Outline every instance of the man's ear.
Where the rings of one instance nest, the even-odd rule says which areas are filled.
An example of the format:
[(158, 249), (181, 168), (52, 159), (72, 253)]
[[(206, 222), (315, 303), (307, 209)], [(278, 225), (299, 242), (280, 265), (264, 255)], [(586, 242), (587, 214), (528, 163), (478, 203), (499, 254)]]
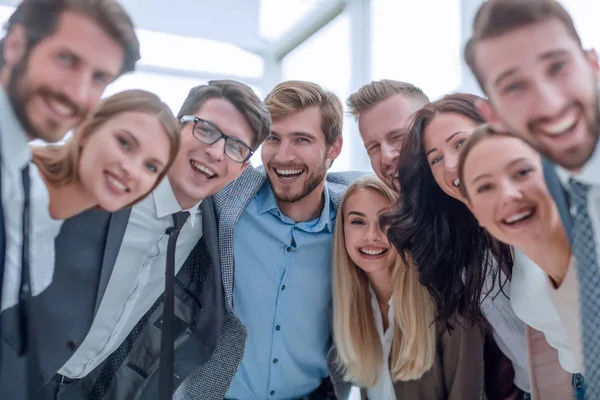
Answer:
[(600, 79), (600, 64), (598, 60), (598, 56), (596, 51), (594, 50), (596, 49), (590, 49), (585, 51), (585, 55), (593, 69), (596, 79)]
[(327, 159), (328, 159), (332, 162), (340, 155), (342, 148), (343, 143), (343, 139), (341, 135), (340, 136), (336, 138), (334, 142), (329, 148), (327, 152)]
[(475, 106), (478, 111), (490, 126), (496, 131), (502, 132), (507, 130), (503, 123), (499, 119), (497, 114), (489, 100), (483, 99), (477, 99), (475, 102)]
[(19, 63), (24, 57), (26, 50), (26, 37), (24, 28), (18, 24), (12, 27), (3, 40), (2, 53), (3, 51), (2, 57), (4, 64), (11, 67)]

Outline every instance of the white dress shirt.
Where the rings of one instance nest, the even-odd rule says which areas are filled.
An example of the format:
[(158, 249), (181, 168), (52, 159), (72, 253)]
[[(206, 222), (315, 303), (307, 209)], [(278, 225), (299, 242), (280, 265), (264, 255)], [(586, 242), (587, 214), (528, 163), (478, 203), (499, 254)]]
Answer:
[[(28, 137), (14, 113), (5, 91), (0, 86), (0, 143), (2, 159), (2, 194), (1, 199), (3, 208), (6, 237), (6, 248), (4, 280), (0, 310), (15, 306), (18, 302), (21, 277), (22, 229), (23, 203), (24, 197), (21, 171), (31, 162), (31, 153), (28, 143)], [(32, 295), (36, 296), (51, 284), (54, 268), (54, 239), (60, 229), (61, 221), (56, 221), (51, 218), (49, 212), (49, 196), (43, 180), (36, 166), (31, 163), (29, 172), (30, 180), (30, 208), (31, 216), (30, 247), (30, 277)]]
[[(124, 236), (109, 282), (90, 331), (79, 348), (58, 373), (74, 379), (83, 378), (107, 358), (125, 339), (137, 323), (152, 306), (164, 291), (168, 235), (164, 232), (173, 225), (172, 214), (182, 210), (173, 193), (168, 179), (164, 179), (154, 192), (132, 208)], [(176, 273), (178, 272), (202, 235), (202, 225), (199, 203), (189, 210), (190, 216), (182, 228), (177, 241), (175, 256)]]
[[(483, 293), (488, 293), (493, 284), (494, 291), (490, 293), (483, 299), (481, 307), (484, 315), (492, 327), (495, 341), (498, 346), (504, 355), (511, 360), (515, 374), (514, 381), (515, 385), (520, 389), (526, 392), (530, 392), (527, 351), (527, 342), (525, 334), (525, 325), (521, 319), (517, 316), (511, 305), (511, 299), (509, 298), (511, 291), (511, 282), (506, 279), (504, 274), (502, 273), (500, 280), (503, 284), (501, 289), (497, 276), (488, 275)], [(514, 280), (514, 274), (512, 278)]]
[(510, 293), (512, 306), (515, 312), (526, 324), (543, 333), (548, 343), (557, 350), (560, 364), (567, 371), (573, 373), (579, 373), (580, 371), (567, 334), (559, 314), (552, 300), (545, 273), (529, 258), (519, 250), (514, 248), (514, 262), (512, 280), (512, 285)]
[(367, 389), (367, 398), (377, 400), (396, 400), (395, 393), (390, 371), (389, 361), (393, 339), (395, 319), (394, 318), (394, 307), (391, 298), (388, 302), (389, 306), (388, 317), (388, 326), (384, 333), (383, 322), (381, 314), (381, 310), (374, 290), (370, 286), (371, 294), (371, 303), (374, 315), (376, 328), (382, 345), (383, 355), (383, 362), (378, 380), (375, 386)]

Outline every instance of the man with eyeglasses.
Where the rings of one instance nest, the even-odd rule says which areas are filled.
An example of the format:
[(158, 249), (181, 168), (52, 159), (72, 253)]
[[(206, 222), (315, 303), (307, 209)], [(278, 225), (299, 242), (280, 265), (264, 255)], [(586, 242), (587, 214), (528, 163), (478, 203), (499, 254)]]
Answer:
[[(182, 127), (179, 153), (165, 180), (145, 199), (131, 209), (111, 214), (97, 210), (89, 211), (67, 221), (57, 239), (57, 271), (53, 281), (64, 290), (47, 292), (49, 304), (57, 297), (87, 304), (87, 314), (69, 316), (76, 322), (58, 328), (62, 343), (67, 343), (73, 351), (72, 357), (57, 366), (57, 374), (47, 387), (48, 399), (99, 399), (156, 398), (159, 386), (162, 394), (158, 398), (170, 398), (181, 382), (210, 359), (217, 345), (226, 315), (221, 275), (216, 218), (211, 196), (236, 178), (245, 170), (254, 151), (270, 132), (271, 120), (265, 105), (248, 86), (234, 81), (214, 81), (191, 89), (178, 115)], [(66, 293), (64, 283), (74, 276), (88, 275), (83, 285)], [(170, 342), (172, 356), (164, 358), (166, 336)], [(236, 369), (240, 360), (232, 359), (230, 369)], [(174, 230), (180, 234), (171, 241)], [(57, 313), (69, 312), (61, 309)]]

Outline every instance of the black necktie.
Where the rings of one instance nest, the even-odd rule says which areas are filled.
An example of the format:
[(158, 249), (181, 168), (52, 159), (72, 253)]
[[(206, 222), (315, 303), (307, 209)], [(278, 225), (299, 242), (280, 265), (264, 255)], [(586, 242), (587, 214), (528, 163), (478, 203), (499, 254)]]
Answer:
[(175, 273), (175, 251), (177, 239), (181, 229), (190, 214), (187, 212), (182, 211), (172, 215), (174, 227), (168, 228), (166, 232), (169, 236), (167, 248), (167, 256), (165, 278), (165, 289), (161, 338), (160, 364), (159, 365), (158, 398), (162, 400), (172, 399), (173, 391), (173, 374), (174, 352), (173, 324), (174, 316), (174, 293), (175, 289), (174, 285)]
[(21, 277), (19, 295), (18, 312), (19, 324), (21, 336), (19, 355), (26, 357), (26, 363), (28, 383), (28, 395), (31, 400), (43, 398), (42, 385), (42, 376), (39, 369), (39, 363), (36, 339), (33, 322), (32, 307), (32, 301), (30, 265), (30, 246), (29, 242), (31, 229), (30, 198), (30, 188), (29, 165), (22, 170), (22, 181), (24, 198), (23, 202), (22, 229), (21, 270)]

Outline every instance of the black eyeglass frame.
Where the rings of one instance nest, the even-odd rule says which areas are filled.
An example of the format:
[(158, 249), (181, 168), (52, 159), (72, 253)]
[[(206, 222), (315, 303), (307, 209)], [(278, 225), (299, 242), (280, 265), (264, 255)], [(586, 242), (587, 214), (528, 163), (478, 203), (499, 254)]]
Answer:
[[(230, 159), (235, 162), (240, 163), (244, 163), (248, 161), (252, 156), (254, 154), (254, 150), (244, 142), (237, 138), (224, 134), (214, 123), (192, 115), (185, 115), (180, 118), (180, 123), (184, 124), (186, 123), (193, 122), (192, 133), (196, 139), (203, 143), (209, 145), (213, 145), (223, 138), (227, 143), (227, 140), (231, 140), (241, 145), (249, 150), (249, 153), (244, 160), (241, 161), (234, 159), (230, 156), (229, 156), (225, 150), (227, 147), (225, 142), (224, 150), (224, 154)], [(206, 142), (195, 135), (195, 127), (198, 122), (204, 123), (208, 125), (221, 135), (214, 141), (210, 143)]]

